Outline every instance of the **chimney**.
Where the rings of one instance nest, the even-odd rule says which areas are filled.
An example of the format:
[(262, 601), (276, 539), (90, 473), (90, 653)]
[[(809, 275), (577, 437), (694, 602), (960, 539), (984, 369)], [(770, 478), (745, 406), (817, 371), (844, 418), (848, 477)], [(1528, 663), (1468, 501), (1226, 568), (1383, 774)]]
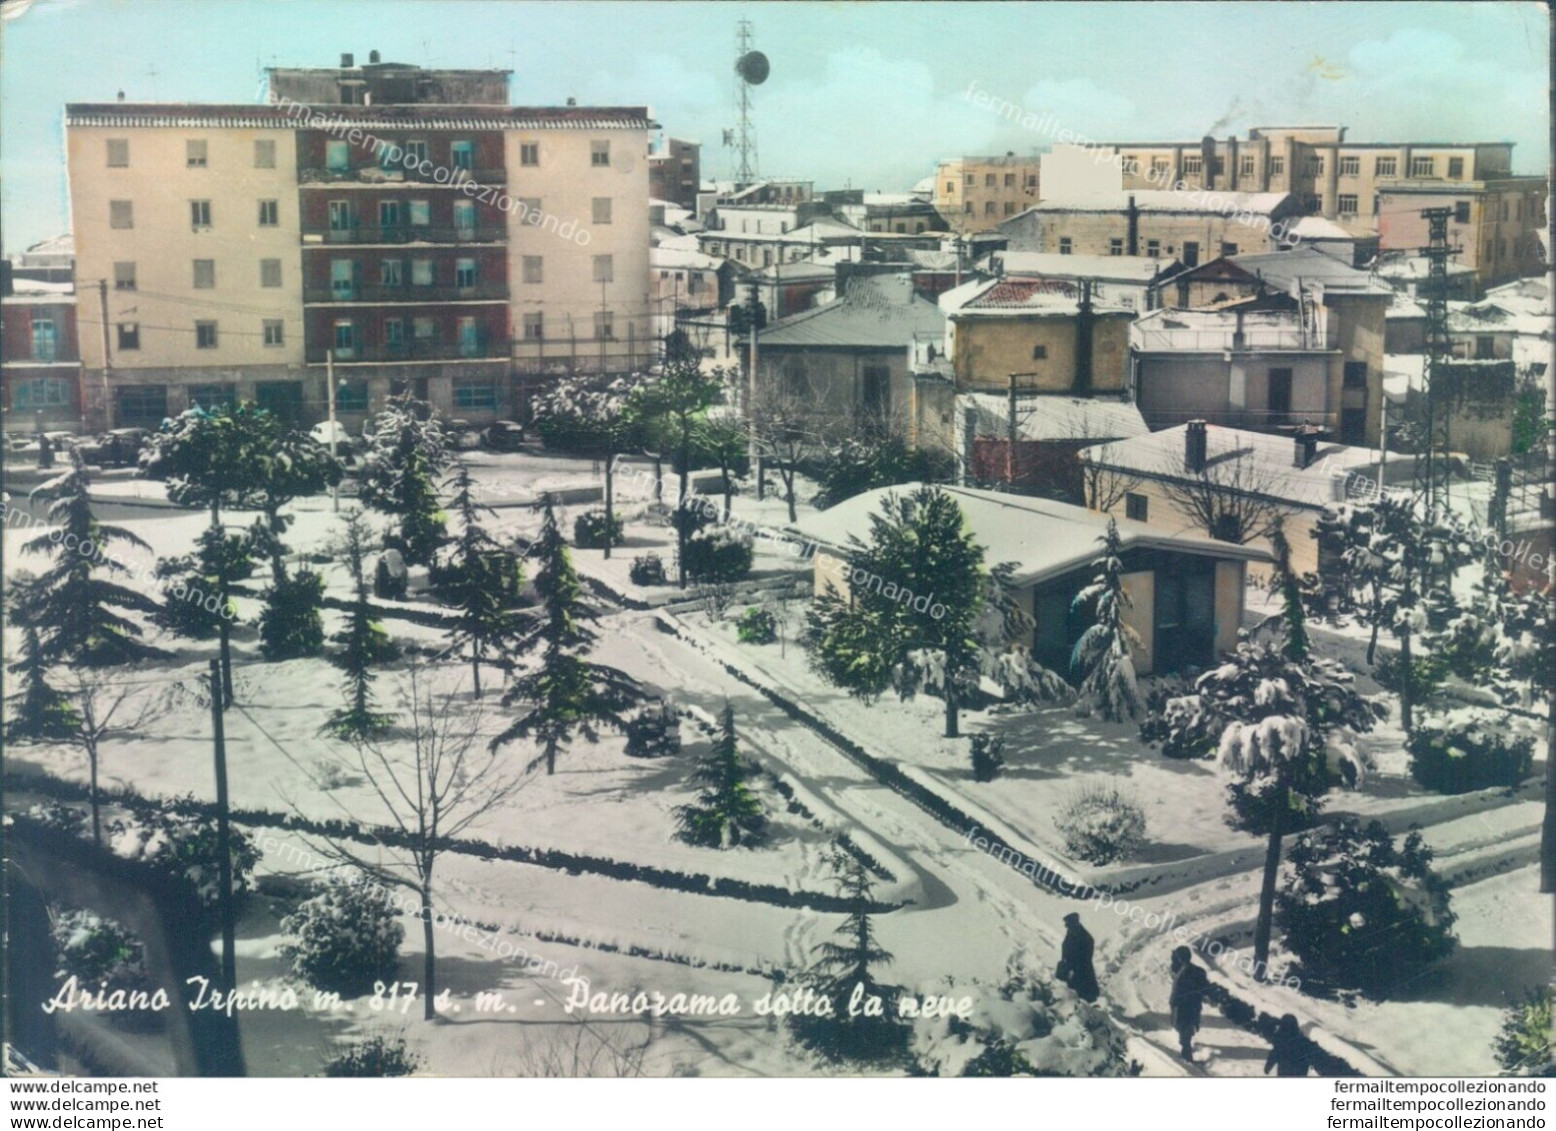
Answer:
[(1201, 149), (1203, 173), (1202, 186), (1208, 190), (1215, 187), (1215, 178), (1214, 165), (1216, 154), (1216, 142), (1212, 136), (1207, 135), (1202, 138)]
[(117, 101), (121, 103), (125, 101), (125, 93), (122, 89), (117, 91)]
[(1132, 193), (1128, 198), (1126, 213), (1126, 253), (1130, 256), (1136, 256), (1138, 252), (1138, 238), (1139, 214), (1135, 197)]
[(1085, 395), (1091, 391), (1093, 376), (1092, 346), (1095, 320), (1092, 306), (1091, 279), (1082, 279), (1079, 284), (1078, 306), (1076, 324), (1075, 368), (1072, 389), (1078, 395)]
[(1207, 423), (1203, 420), (1194, 420), (1187, 423), (1185, 433), (1185, 470), (1192, 473), (1200, 473), (1204, 471), (1207, 463)]
[(380, 52), (375, 49), (370, 51), (369, 58), (369, 64), (378, 64), (381, 60)]
[(1299, 469), (1304, 469), (1310, 466), (1315, 458), (1320, 436), (1319, 429), (1299, 425), (1294, 434), (1293, 466)]
[(1235, 134), (1229, 136), (1227, 140), (1228, 146), (1228, 182), (1230, 190), (1235, 191), (1239, 190), (1239, 171), (1238, 167), (1239, 157), (1238, 140)]
[(354, 66), (354, 56), (350, 53), (341, 53), (341, 60), (340, 69), (352, 69)]

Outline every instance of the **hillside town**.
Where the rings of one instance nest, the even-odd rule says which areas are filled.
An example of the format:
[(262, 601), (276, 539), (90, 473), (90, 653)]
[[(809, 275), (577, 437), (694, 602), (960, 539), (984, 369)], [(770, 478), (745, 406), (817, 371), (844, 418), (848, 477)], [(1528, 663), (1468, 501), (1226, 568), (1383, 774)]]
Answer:
[(1102, 139), (975, 82), (958, 99), (1029, 136), (1027, 152), (941, 154), (914, 180), (867, 189), (765, 167), (755, 141), (785, 60), (730, 8), (731, 125), (701, 142), (653, 104), (592, 105), (559, 89), (542, 105), (514, 71), (353, 49), (276, 61), (251, 102), (118, 98), (47, 107), (61, 123), (69, 228), (0, 260), (0, 404), (4, 424), (8, 1070), (102, 1076), (1390, 1076), (1551, 1076), (1556, 850), (1551, 532), (1556, 510), (1550, 185), (1498, 137), (1378, 132), (1368, 105), (1329, 125), (1183, 122), (1176, 141)]

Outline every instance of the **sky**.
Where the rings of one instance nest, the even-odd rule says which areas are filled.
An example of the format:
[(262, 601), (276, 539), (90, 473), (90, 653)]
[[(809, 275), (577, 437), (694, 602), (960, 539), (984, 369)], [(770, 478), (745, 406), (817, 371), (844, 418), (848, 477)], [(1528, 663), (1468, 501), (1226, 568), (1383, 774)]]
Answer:
[(511, 68), (514, 104), (647, 104), (666, 134), (703, 142), (703, 177), (729, 178), (734, 155), (720, 141), (734, 121), (736, 20), (752, 21), (756, 46), (772, 60), (771, 78), (752, 94), (761, 175), (813, 180), (817, 187), (905, 191), (948, 155), (1038, 151), (1052, 140), (971, 101), (969, 90), (986, 90), (1085, 138), (1134, 141), (1191, 139), (1276, 124), (1343, 124), (1356, 141), (1513, 141), (1515, 173), (1546, 173), (1548, 164), (1549, 17), (1544, 5), (1526, 0), (1400, 3), (958, 3), (543, 0), (3, 0), (0, 34), (0, 233), (7, 254), (69, 229), (61, 108), (68, 101), (163, 101), (254, 102), (263, 66), (336, 66), (342, 52), (434, 66)]

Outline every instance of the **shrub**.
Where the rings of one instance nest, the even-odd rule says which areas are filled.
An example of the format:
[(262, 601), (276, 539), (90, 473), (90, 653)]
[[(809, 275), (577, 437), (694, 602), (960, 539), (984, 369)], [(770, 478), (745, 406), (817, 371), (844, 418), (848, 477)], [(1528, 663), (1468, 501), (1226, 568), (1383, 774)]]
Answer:
[(1146, 822), (1143, 810), (1130, 794), (1114, 786), (1085, 787), (1070, 799), (1054, 822), (1064, 839), (1067, 851), (1077, 859), (1096, 864), (1108, 864), (1130, 858), (1138, 852), (1145, 840)]
[(720, 525), (697, 529), (689, 535), (686, 544), (685, 570), (688, 580), (697, 583), (738, 582), (750, 572), (754, 556), (753, 541), (750, 535), (740, 533), (728, 526)]
[(679, 753), (681, 745), (678, 715), (669, 703), (662, 701), (641, 708), (625, 721), (626, 752), (629, 756), (650, 758), (669, 756)]
[(1556, 1077), (1556, 1048), (1553, 1044), (1553, 1007), (1556, 1003), (1556, 990), (1546, 986), (1528, 990), (1524, 1002), (1512, 1006), (1504, 1013), (1502, 1025), (1493, 1045), (1494, 1057), (1505, 1072), (1516, 1075)]
[(773, 613), (755, 605), (747, 608), (736, 621), (737, 635), (740, 642), (754, 644), (767, 644), (776, 641), (777, 620)]
[(635, 558), (630, 567), (629, 576), (632, 583), (639, 586), (663, 585), (667, 582), (662, 559), (657, 554), (649, 553)]
[(422, 1065), (422, 1056), (410, 1051), (404, 1038), (390, 1038), (377, 1036), (349, 1045), (325, 1063), (322, 1074), (327, 1077), (397, 1077), (411, 1075)]
[(302, 571), (289, 578), (279, 579), (265, 592), (265, 604), (258, 619), (262, 653), (268, 661), (279, 661), (319, 655), (324, 648), (324, 630), (322, 616), (324, 584), (322, 575), (309, 571)]
[(106, 982), (108, 989), (136, 990), (152, 988), (144, 967), (143, 947), (138, 939), (120, 923), (85, 910), (68, 910), (57, 915), (52, 925), (58, 967), (56, 977), (64, 979), (74, 976), (87, 988), (94, 989)]
[(1412, 775), (1423, 787), (1450, 795), (1491, 787), (1516, 788), (1532, 771), (1534, 739), (1526, 734), (1510, 733), (1505, 720), (1489, 710), (1465, 708), (1421, 720), (1407, 741)]
[(974, 780), (980, 782), (994, 781), (1004, 764), (1004, 742), (1002, 737), (979, 734), (971, 736), (971, 757)]
[[(1411, 668), (1413, 675), (1412, 688), (1412, 702), (1418, 705), (1426, 702), (1433, 696), (1449, 674), (1448, 662), (1440, 656), (1413, 657)], [(1384, 653), (1373, 667), (1373, 676), (1380, 686), (1397, 696), (1401, 694), (1404, 685), (1403, 674), (1397, 653)]]
[(334, 876), (322, 892), (300, 904), (293, 914), (282, 919), (279, 927), (289, 938), (279, 952), (293, 973), (317, 989), (354, 997), (371, 990), (375, 981), (391, 981), (397, 972), (399, 947), (406, 933), (386, 888), (363, 874), (348, 879)]
[[(593, 549), (603, 548), (606, 540), (607, 516), (603, 510), (591, 510), (578, 515), (574, 523), (574, 545), (580, 548)], [(610, 540), (613, 546), (619, 545), (623, 538), (624, 527), (621, 519), (618, 515), (612, 514), (609, 522)]]
[(1355, 989), (1375, 997), (1452, 952), (1456, 944), (1448, 887), (1430, 867), (1432, 856), (1418, 831), (1412, 831), (1398, 848), (1383, 826), (1375, 821), (1362, 829), (1354, 819), (1343, 818), (1330, 827), (1300, 835), (1289, 853), (1290, 869), (1277, 896), (1277, 917), (1285, 932), (1285, 947), (1302, 962), (1304, 979), (1325, 987)]
[[(169, 798), (161, 808), (141, 811), (129, 818), (115, 821), (107, 828), (108, 840), (115, 854), (145, 863), (171, 876), (189, 881), (206, 907), (214, 912), (219, 890), (219, 861), (216, 817), (202, 812), (200, 804), (191, 796)], [(249, 835), (233, 827), (230, 852), (233, 892), (241, 900), (251, 889), (252, 872), (260, 856)]]

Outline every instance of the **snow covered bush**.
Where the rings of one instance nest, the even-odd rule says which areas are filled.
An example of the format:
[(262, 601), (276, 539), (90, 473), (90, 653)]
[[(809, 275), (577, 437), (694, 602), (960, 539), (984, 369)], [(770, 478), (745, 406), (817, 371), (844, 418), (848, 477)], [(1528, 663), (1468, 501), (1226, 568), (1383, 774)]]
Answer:
[(1456, 945), (1448, 886), (1430, 867), (1432, 855), (1418, 831), (1412, 831), (1398, 847), (1379, 821), (1362, 828), (1354, 819), (1344, 818), (1327, 828), (1300, 834), (1289, 854), (1290, 869), (1277, 896), (1277, 918), (1285, 933), (1285, 947), (1302, 963), (1302, 978), (1316, 986), (1358, 990), (1372, 997), (1383, 997), (1390, 987), (1451, 953)]
[(681, 748), (679, 718), (676, 711), (668, 702), (662, 701), (646, 705), (627, 718), (624, 728), (626, 739), (625, 751), (629, 756), (650, 758), (669, 756), (679, 753)]
[[(117, 855), (149, 865), (169, 875), (190, 881), (205, 907), (214, 910), (219, 892), (219, 855), (217, 849), (217, 823), (214, 817), (203, 813), (192, 796), (169, 798), (162, 808), (141, 811), (108, 826), (108, 845)], [(230, 834), (230, 855), (233, 892), (240, 899), (251, 890), (252, 872), (260, 856), (249, 835), (234, 827)]]
[(1465, 707), (1420, 720), (1406, 744), (1411, 756), (1410, 771), (1418, 784), (1441, 793), (1456, 794), (1489, 787), (1516, 788), (1531, 774), (1533, 759), (1533, 737), (1510, 731), (1507, 719), (1494, 711)]
[(1048, 982), (1025, 968), (1018, 957), (1007, 967), (1007, 980), (995, 990), (976, 981), (963, 985), (936, 986), (934, 996), (971, 1000), (969, 1014), (915, 1019), (912, 1046), (915, 1073), (922, 1075), (975, 1077), (992, 1076), (1118, 1077), (1139, 1075), (1142, 1066), (1129, 1058), (1124, 1034), (1099, 1008), (1073, 998), (1060, 1005)]
[(578, 515), (574, 523), (574, 545), (579, 548), (599, 549), (605, 546), (608, 529), (611, 545), (620, 545), (624, 535), (623, 523), (619, 517), (612, 515), (608, 524), (606, 513), (602, 510), (591, 510)]
[(738, 751), (732, 707), (726, 705), (721, 717), (721, 732), (691, 776), (702, 787), (694, 804), (679, 806), (674, 810), (678, 837), (688, 844), (720, 848), (736, 846), (752, 847), (762, 844), (767, 836), (767, 820), (761, 801), (747, 783), (755, 772)]
[(629, 576), (632, 583), (639, 586), (663, 585), (667, 582), (662, 559), (657, 554), (649, 553), (633, 559), (629, 572)]
[(397, 971), (399, 947), (406, 933), (388, 891), (382, 885), (360, 873), (350, 878), (332, 877), (324, 891), (300, 904), (294, 913), (282, 919), (279, 927), (288, 939), (279, 952), (291, 971), (317, 989), (354, 997), (372, 990), (374, 981), (392, 981)]
[(1092, 606), (1093, 622), (1076, 641), (1070, 664), (1086, 673), (1078, 690), (1077, 713), (1116, 722), (1138, 717), (1144, 710), (1133, 661), (1133, 652), (1144, 647), (1138, 635), (1126, 620), (1132, 601), (1123, 583), (1122, 544), (1115, 521), (1111, 519), (1102, 538), (1102, 551), (1092, 564), (1098, 569), (1093, 581), (1074, 598), (1073, 607)]
[(735, 582), (744, 578), (750, 571), (754, 556), (752, 536), (723, 524), (703, 527), (691, 533), (686, 540), (684, 567), (688, 579), (695, 583)]
[(103, 984), (110, 990), (148, 990), (153, 988), (145, 970), (143, 946), (130, 931), (117, 922), (87, 910), (66, 910), (56, 915), (51, 925), (58, 966), (56, 977), (62, 980), (75, 976), (84, 988), (95, 990)]
[(777, 637), (777, 619), (771, 611), (755, 606), (747, 608), (736, 621), (737, 636), (740, 642), (752, 644), (766, 644), (774, 642)]
[(264, 592), (265, 604), (259, 619), (261, 650), (267, 661), (279, 661), (320, 655), (324, 647), (324, 630), (322, 616), (324, 581), (321, 573), (301, 571), (290, 577), (280, 577)]
[(323, 1065), (324, 1077), (398, 1077), (411, 1075), (422, 1065), (423, 1057), (410, 1051), (404, 1038), (375, 1036), (347, 1046)]
[(1550, 985), (1528, 990), (1524, 1001), (1509, 1008), (1504, 1014), (1500, 1031), (1494, 1040), (1493, 1051), (1498, 1063), (1507, 1074), (1517, 1075), (1556, 1077), (1556, 1045), (1553, 1041), (1553, 1008), (1556, 1004), (1556, 992)]
[(975, 781), (982, 782), (994, 781), (1004, 763), (1004, 742), (1002, 737), (983, 734), (976, 734), (971, 737), (970, 748), (973, 776)]
[(1067, 852), (1078, 859), (1097, 864), (1108, 864), (1131, 858), (1145, 842), (1146, 819), (1142, 808), (1130, 794), (1114, 786), (1090, 786), (1082, 789), (1070, 798), (1055, 819), (1055, 824), (1064, 839)]

